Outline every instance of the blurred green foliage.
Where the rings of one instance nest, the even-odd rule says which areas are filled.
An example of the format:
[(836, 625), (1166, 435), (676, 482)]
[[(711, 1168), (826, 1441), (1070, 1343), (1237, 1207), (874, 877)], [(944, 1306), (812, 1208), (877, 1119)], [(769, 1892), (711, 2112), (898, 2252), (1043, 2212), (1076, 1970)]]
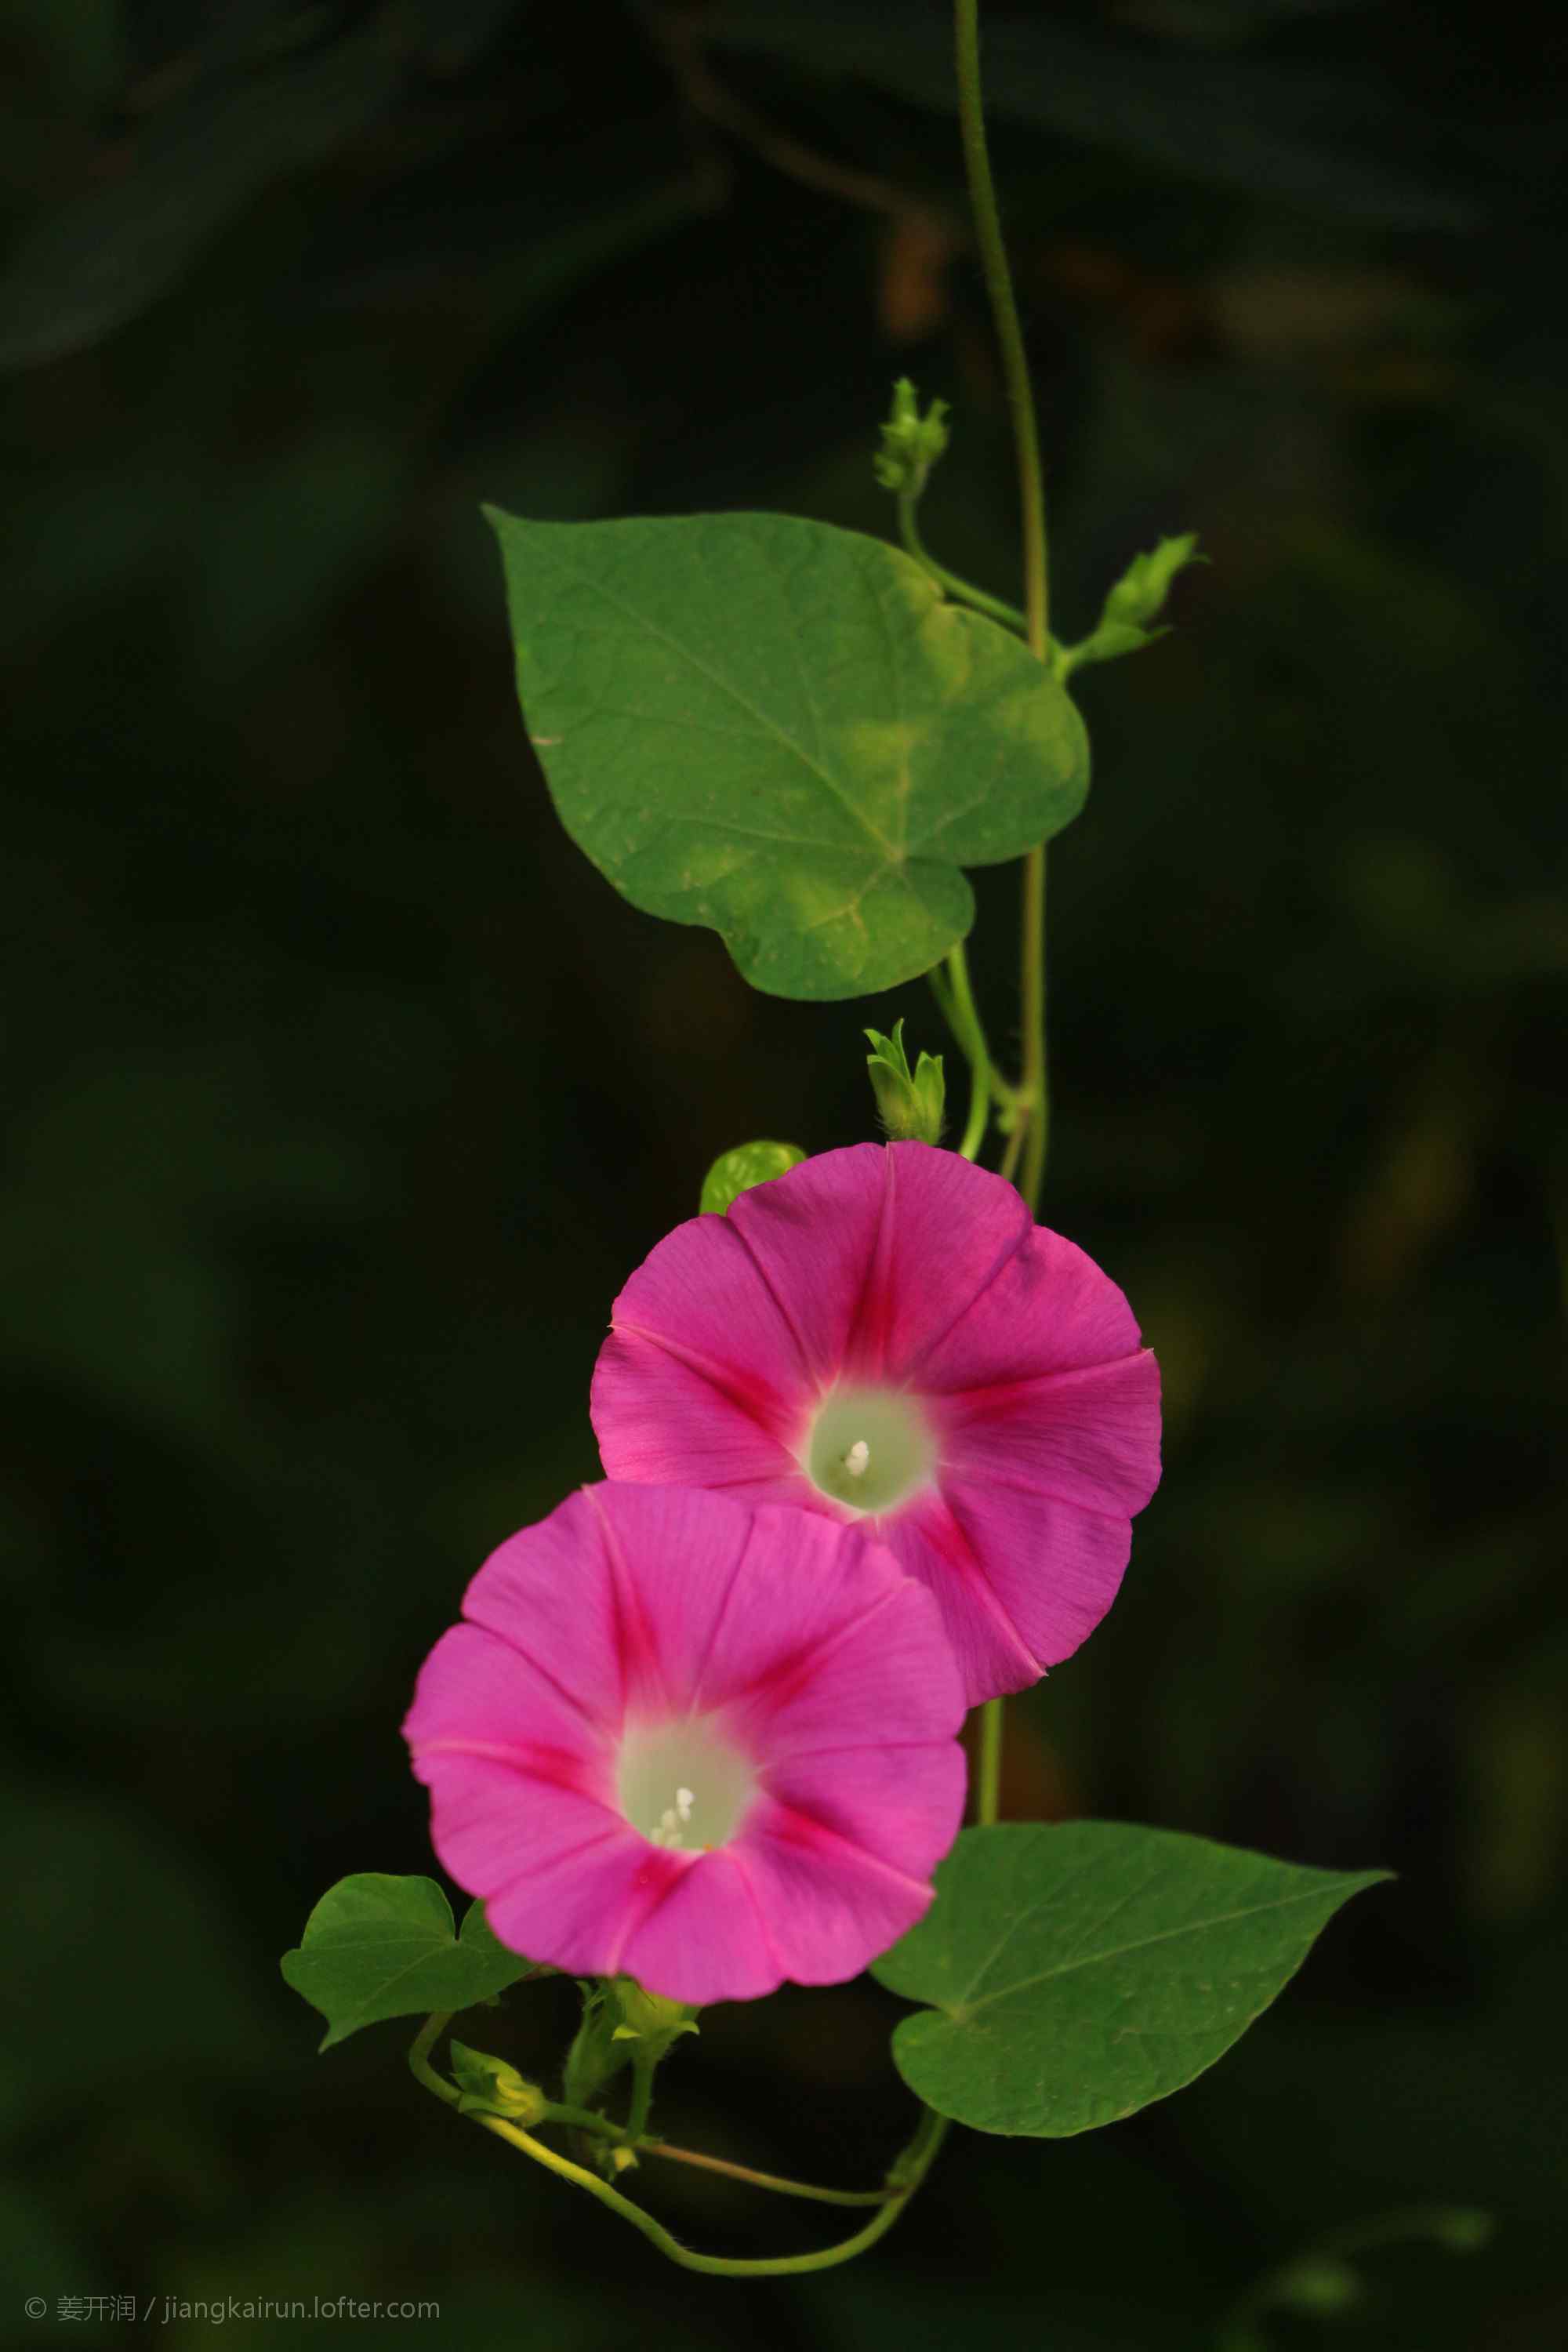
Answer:
[[(1083, 679), (1098, 781), (1052, 863), (1056, 1152), (1047, 1211), (1125, 1284), (1166, 1369), (1170, 1465), (1118, 1607), (1089, 1649), (1012, 1714), (1007, 1795), (1016, 1812), (1142, 1817), (1335, 1867), (1394, 1864), (1239, 2050), (1179, 2100), (1086, 2141), (952, 2151), (909, 2224), (862, 2268), (795, 2286), (699, 2289), (420, 2095), (384, 2026), (325, 2057), (275, 1961), (336, 1876), (429, 1867), (422, 1806), (396, 1734), (416, 1665), (487, 1549), (595, 1470), (586, 1381), (614, 1291), (738, 1137), (783, 1132), (816, 1150), (868, 1132), (858, 1010), (753, 998), (712, 938), (636, 915), (569, 849), (528, 759), (482, 497), (537, 518), (768, 507), (887, 531), (870, 457), (896, 375), (952, 404), (953, 437), (921, 515), (933, 551), (1004, 596), (1016, 594), (1010, 453), (941, 68), (940, 7), (647, 8), (416, 0), (16, 0), (0, 14), (5, 857), (9, 1148), (0, 1232), (8, 1639), (5, 2273), (26, 2294), (432, 2296), (451, 2346), (940, 2347), (992, 2334), (1070, 2348), (1202, 2344), (1251, 2278), (1386, 2209), (1436, 2200), (1497, 2213), (1489, 2251), (1384, 2250), (1343, 2316), (1268, 2322), (1278, 2344), (1554, 2347), (1568, 2331), (1559, 2219), (1567, 1756), (1562, 1508), (1552, 1482), (1568, 1155), (1562, 1100), (1564, 416), (1560, 116), (1529, 18), (1479, 5), (1187, 0), (989, 7), (997, 140), (1051, 458), (1058, 627), (1079, 634), (1137, 550), (1194, 529), (1213, 563), (1177, 583), (1170, 640)], [(770, 2168), (872, 2181), (906, 2131), (885, 2040), (899, 2004), (869, 1984), (712, 2013), (667, 2071), (667, 2130)], [(811, 2242), (810, 2218), (673, 2167), (638, 2184), (676, 2227), (741, 2252)], [(542, 2077), (570, 2027), (566, 1988), (513, 1991), (482, 2038)], [(1012, 877), (983, 874), (975, 975), (999, 1048), (1010, 1021)], [(874, 1002), (878, 1025), (930, 1012), (914, 988)]]

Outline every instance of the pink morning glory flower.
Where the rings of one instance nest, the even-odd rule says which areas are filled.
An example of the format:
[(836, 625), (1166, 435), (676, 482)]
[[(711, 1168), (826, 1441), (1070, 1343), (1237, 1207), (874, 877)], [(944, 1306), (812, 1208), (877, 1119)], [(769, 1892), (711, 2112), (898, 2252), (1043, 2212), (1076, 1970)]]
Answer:
[(727, 1212), (686, 1222), (658, 1244), (618, 1297), (593, 1381), (591, 1414), (610, 1477), (720, 1488), (744, 1501), (788, 1503), (871, 1532), (936, 1596), (972, 1703), (1027, 1686), (1084, 1641), (1113, 1601), (1131, 1550), (1131, 1521), (1159, 1480), (1159, 1373), (1121, 1292), (1071, 1241), (1036, 1224), (1012, 1185), (947, 1150), (909, 1141), (833, 1150), (742, 1194)]
[(704, 1491), (611, 1485), (584, 1488), (497, 1549), (468, 1586), (461, 1622), (443, 1635), (424, 1665), (405, 1728), (416, 1774), (432, 1790), (432, 1843), (453, 1880), (485, 1901), (491, 1929), (508, 1946), (579, 1976), (626, 1974), (665, 1997), (694, 2005), (767, 1994), (786, 1979), (816, 1985), (853, 1977), (921, 1917), (931, 1899), (930, 1874), (957, 1832), (963, 1803), (963, 1689), (931, 1597), (860, 1531), (791, 1510), (754, 1509)]

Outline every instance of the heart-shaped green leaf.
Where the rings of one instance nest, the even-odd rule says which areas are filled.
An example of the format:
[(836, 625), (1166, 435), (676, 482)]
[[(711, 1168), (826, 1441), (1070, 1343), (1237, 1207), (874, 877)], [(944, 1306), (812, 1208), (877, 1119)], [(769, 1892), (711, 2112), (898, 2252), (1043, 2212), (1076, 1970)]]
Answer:
[(361, 1873), (341, 1881), (318, 1902), (307, 1922), (300, 1946), (283, 1955), (281, 1969), (286, 1981), (326, 2017), (329, 2028), (319, 2048), (324, 2050), (365, 2025), (401, 2016), (461, 2010), (490, 1998), (530, 1971), (532, 1963), (497, 1941), (478, 1901), (468, 1907), (459, 1938), (447, 1897), (436, 1883), (425, 1877)]
[(489, 510), (502, 547), (523, 710), (558, 811), (570, 835), (620, 892), (646, 912), (720, 930), (742, 974), (759, 989), (795, 999), (835, 999), (885, 990), (931, 969), (971, 928), (974, 901), (962, 868), (1015, 857), (1058, 832), (1079, 811), (1088, 784), (1088, 738), (1067, 692), (1009, 632), (947, 601), (914, 562), (878, 540), (796, 518), (749, 513), (573, 524), (533, 523)]
[(931, 2005), (896, 2027), (892, 2054), (907, 2084), (936, 2111), (978, 2129), (1004, 2135), (1065, 2136), (1113, 2122), (1184, 2086), (1219, 2057), (1280, 1990), (1327, 1920), (1351, 1895), (1389, 1875), (1380, 1871), (1343, 1874), (1293, 1865), (1185, 1834), (1110, 1823), (1079, 1822), (1058, 1825), (1009, 1824), (966, 1831), (936, 1874), (936, 1899), (927, 1916), (872, 1970), (894, 1992)]

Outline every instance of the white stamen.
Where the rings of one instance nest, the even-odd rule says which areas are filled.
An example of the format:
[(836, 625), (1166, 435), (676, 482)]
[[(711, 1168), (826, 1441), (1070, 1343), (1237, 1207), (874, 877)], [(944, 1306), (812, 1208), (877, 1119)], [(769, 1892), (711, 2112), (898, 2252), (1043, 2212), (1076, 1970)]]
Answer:
[(695, 1803), (695, 1793), (683, 1785), (675, 1790), (675, 1805), (663, 1809), (657, 1826), (649, 1834), (651, 1843), (680, 1851), (684, 1846), (683, 1832), (690, 1822)]
[(849, 1448), (844, 1458), (844, 1468), (849, 1476), (858, 1478), (865, 1475), (869, 1462), (869, 1445), (864, 1438), (856, 1441)]
[(703, 1719), (690, 1718), (659, 1725), (636, 1725), (626, 1734), (617, 1763), (616, 1788), (620, 1810), (629, 1824), (656, 1846), (693, 1856), (725, 1843), (734, 1834), (755, 1792), (755, 1776), (748, 1759)]

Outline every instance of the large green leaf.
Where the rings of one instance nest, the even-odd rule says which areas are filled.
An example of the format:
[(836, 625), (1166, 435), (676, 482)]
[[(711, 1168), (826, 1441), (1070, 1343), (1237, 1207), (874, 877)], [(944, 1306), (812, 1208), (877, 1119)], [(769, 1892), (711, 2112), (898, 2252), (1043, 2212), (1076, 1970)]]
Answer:
[(1059, 1825), (1006, 1824), (965, 1832), (936, 1876), (937, 1897), (927, 1916), (872, 1971), (892, 1991), (931, 2005), (896, 2028), (892, 2053), (907, 2084), (937, 2111), (978, 2129), (1005, 2135), (1066, 2136), (1113, 2122), (1182, 2087), (1220, 2056), (1280, 1990), (1327, 1920), (1351, 1895), (1389, 1874), (1380, 1871), (1343, 1874), (1292, 1865), (1187, 1834), (1084, 1821)]
[(470, 1905), (458, 1937), (450, 1906), (438, 1885), (424, 1877), (361, 1873), (340, 1881), (312, 1909), (300, 1946), (284, 1955), (281, 1965), (285, 1980), (329, 2020), (322, 2051), (365, 2025), (397, 2017), (460, 2010), (488, 1999), (529, 1972), (532, 1963), (500, 1944), (489, 1929), (480, 1903)]
[(757, 987), (789, 998), (832, 999), (884, 990), (927, 971), (969, 930), (974, 902), (961, 866), (1011, 859), (1058, 831), (1079, 810), (1088, 783), (1088, 739), (1071, 700), (1009, 633), (945, 600), (912, 560), (871, 538), (798, 519), (754, 513), (567, 524), (525, 521), (490, 510), (504, 557), (523, 709), (557, 807), (571, 835), (630, 902), (659, 917), (718, 929), (743, 974)]

